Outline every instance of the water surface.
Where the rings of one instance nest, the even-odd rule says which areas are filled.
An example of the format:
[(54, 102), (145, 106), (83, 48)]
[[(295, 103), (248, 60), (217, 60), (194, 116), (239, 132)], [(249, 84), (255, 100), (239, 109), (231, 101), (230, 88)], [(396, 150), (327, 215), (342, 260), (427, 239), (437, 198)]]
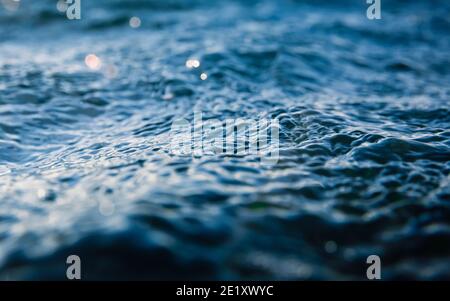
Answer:
[[(368, 21), (365, 1), (237, 1), (163, 0), (141, 1), (82, 1), (82, 20), (69, 22), (56, 8), (56, 1), (21, 1), (17, 11), (7, 11), (0, 5), (0, 279), (65, 279), (66, 258), (73, 253), (81, 257), (83, 279), (176, 279), (180, 280), (251, 279), (366, 279), (366, 257), (372, 254), (381, 256), (383, 279), (450, 279), (450, 51), (450, 1), (382, 1), (382, 20)], [(262, 166), (254, 156), (176, 156), (170, 154), (170, 126), (177, 117), (192, 120), (195, 109), (203, 112), (203, 118), (278, 118), (280, 122), (280, 160), (274, 167)], [(99, 71), (86, 67), (85, 57), (93, 53), (102, 61)], [(194, 57), (202, 63), (198, 69), (187, 69), (185, 63)], [(131, 17), (140, 17), (140, 27), (134, 29), (128, 24)], [(209, 76), (206, 80), (199, 79), (202, 72)]]

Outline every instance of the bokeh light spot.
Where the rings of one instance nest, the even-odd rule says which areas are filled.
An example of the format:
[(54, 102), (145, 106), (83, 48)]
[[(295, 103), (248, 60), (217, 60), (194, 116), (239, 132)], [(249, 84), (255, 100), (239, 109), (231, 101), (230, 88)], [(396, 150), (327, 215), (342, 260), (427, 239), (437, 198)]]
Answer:
[(139, 17), (132, 16), (134, 17), (130, 18), (129, 23), (130, 27), (135, 28), (137, 28), (141, 26), (141, 21)]
[(100, 69), (101, 65), (101, 60), (94, 54), (90, 54), (85, 57), (85, 63), (89, 68), (93, 70), (97, 70)]

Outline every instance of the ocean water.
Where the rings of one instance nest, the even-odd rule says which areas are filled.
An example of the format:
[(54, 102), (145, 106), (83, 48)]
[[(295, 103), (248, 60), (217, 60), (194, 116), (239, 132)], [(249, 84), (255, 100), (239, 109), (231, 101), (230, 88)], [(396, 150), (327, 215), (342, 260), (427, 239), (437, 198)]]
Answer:
[[(381, 258), (383, 279), (450, 279), (450, 1), (382, 1), (382, 20), (367, 20), (365, 0), (341, 1), (172, 0), (130, 1), (109, 0), (81, 1), (81, 20), (69, 20), (56, 7), (56, 0), (1, 0), (0, 5), (0, 280), (66, 279), (66, 257), (75, 254), (81, 258), (83, 279), (100, 280), (156, 279), (197, 280), (327, 280), (366, 279), (367, 256), (374, 254)], [(176, 118), (193, 119), (195, 109), (203, 112), (203, 118), (277, 118), (280, 123), (279, 161), (273, 166), (262, 166), (254, 156), (238, 155), (181, 156), (170, 153), (170, 128)], [(198, 59), (199, 68), (186, 68), (187, 59)], [(129, 23), (132, 16), (140, 18), (134, 29)]]

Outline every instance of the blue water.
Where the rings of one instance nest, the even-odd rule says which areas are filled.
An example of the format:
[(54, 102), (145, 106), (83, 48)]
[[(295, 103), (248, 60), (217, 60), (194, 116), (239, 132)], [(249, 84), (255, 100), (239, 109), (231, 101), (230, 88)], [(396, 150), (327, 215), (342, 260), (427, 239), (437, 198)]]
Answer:
[[(70, 21), (56, 9), (56, 0), (21, 0), (17, 9), (3, 7), (9, 0), (0, 1), (0, 279), (66, 279), (66, 257), (76, 253), (82, 260), (82, 279), (176, 279), (180, 280), (251, 279), (366, 279), (366, 257), (375, 254), (381, 257), (383, 279), (450, 279), (450, 1), (382, 1), (382, 20), (367, 20), (365, 0), (332, 1), (180, 0), (125, 1), (113, 0), (82, 1), (82, 20)], [(278, 118), (280, 122), (280, 157), (276, 166), (261, 166), (253, 156), (177, 156), (170, 153), (170, 127), (176, 117), (192, 120), (194, 110), (203, 111), (203, 118)], [(101, 59), (101, 69), (91, 70), (84, 62), (89, 53)], [(198, 69), (187, 69), (185, 63), (194, 57), (202, 63)], [(128, 21), (134, 16), (141, 18), (140, 28), (131, 28)], [(209, 76), (206, 80), (199, 79), (202, 72)]]

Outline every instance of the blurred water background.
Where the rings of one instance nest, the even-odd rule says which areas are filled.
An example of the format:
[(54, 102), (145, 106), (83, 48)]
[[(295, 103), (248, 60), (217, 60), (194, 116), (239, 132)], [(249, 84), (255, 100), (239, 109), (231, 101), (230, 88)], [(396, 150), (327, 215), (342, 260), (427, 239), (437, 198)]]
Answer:
[[(383, 279), (450, 279), (450, 51), (450, 1), (382, 1), (382, 20), (367, 20), (365, 0), (320, 1), (192, 0), (111, 0), (81, 1), (81, 20), (70, 21), (57, 8), (57, 0), (0, 0), (0, 279), (66, 279), (66, 257), (74, 253), (82, 258), (82, 279), (176, 279), (180, 280), (255, 279), (366, 279), (366, 258), (373, 253), (381, 257)], [(278, 118), (280, 122), (280, 160), (274, 167), (263, 167), (254, 156), (204, 156), (197, 158), (169, 155), (169, 132), (172, 121), (180, 116), (192, 121), (194, 109), (202, 111), (205, 118)], [(187, 59), (198, 59), (199, 68), (186, 68)]]

